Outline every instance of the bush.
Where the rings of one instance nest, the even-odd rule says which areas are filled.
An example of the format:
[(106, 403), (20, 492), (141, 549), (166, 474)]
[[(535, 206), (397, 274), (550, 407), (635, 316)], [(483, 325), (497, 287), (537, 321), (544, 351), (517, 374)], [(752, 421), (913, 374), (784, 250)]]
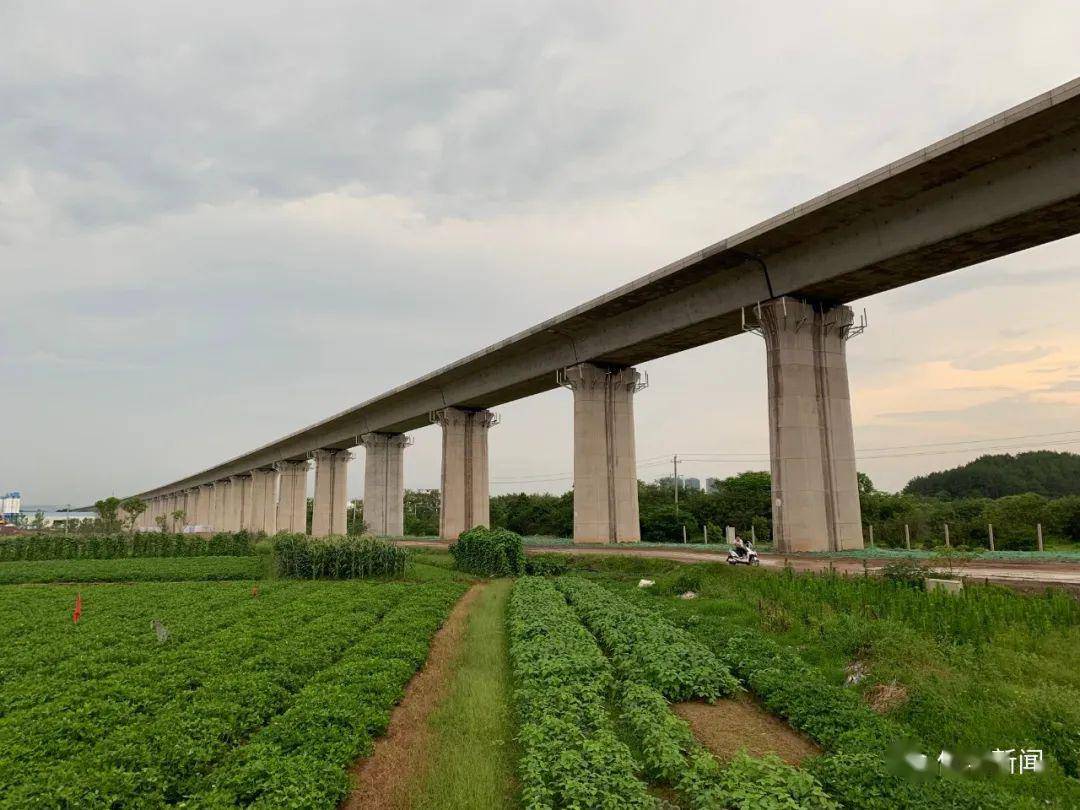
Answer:
[(302, 579), (351, 579), (386, 576), (400, 576), (404, 574), (408, 551), (383, 541), (368, 537), (348, 537), (314, 538), (299, 534), (282, 534), (274, 537), (274, 565), (278, 576)]
[(541, 576), (559, 576), (570, 570), (570, 561), (567, 554), (547, 553), (526, 558), (525, 567), (526, 574)]
[(927, 573), (925, 568), (916, 558), (904, 557), (889, 562), (882, 569), (882, 575), (885, 579), (895, 583), (919, 589), (923, 588)]
[(463, 571), (484, 576), (517, 576), (525, 573), (525, 558), (522, 538), (518, 534), (504, 529), (490, 529), (479, 525), (461, 534), (457, 541), (448, 550), (453, 557), (457, 568)]
[(65, 535), (45, 536), (35, 535), (15, 536), (0, 540), (0, 561), (78, 559), (110, 559), (138, 557), (247, 556), (253, 554), (253, 536), (246, 532), (219, 533), (207, 538), (194, 534), (178, 534), (155, 532), (80, 536)]

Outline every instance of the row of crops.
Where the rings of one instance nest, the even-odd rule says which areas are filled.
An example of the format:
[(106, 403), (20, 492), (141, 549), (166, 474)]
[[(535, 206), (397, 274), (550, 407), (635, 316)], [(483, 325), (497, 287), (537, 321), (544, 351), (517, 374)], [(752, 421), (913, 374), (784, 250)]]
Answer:
[(726, 666), (701, 643), (655, 614), (637, 608), (593, 583), (568, 576), (553, 580), (525, 576), (516, 583), (509, 605), (510, 653), (520, 720), (522, 798), (526, 808), (573, 807), (658, 807), (649, 784), (675, 789), (687, 805), (694, 808), (743, 807), (835, 807), (815, 778), (774, 758), (756, 760), (743, 756), (723, 767), (695, 741), (686, 723), (671, 712), (668, 701), (690, 698), (712, 699), (732, 693), (739, 685)]
[(387, 584), (281, 581), (260, 583), (200, 582), (81, 586), (83, 618), (76, 624), (70, 619), (75, 587), (0, 588), (0, 649), (0, 807), (214, 806), (333, 807), (347, 792), (346, 766), (371, 751), (373, 739), (385, 731), (391, 708), (426, 655), (430, 639), (466, 586), (455, 581)]

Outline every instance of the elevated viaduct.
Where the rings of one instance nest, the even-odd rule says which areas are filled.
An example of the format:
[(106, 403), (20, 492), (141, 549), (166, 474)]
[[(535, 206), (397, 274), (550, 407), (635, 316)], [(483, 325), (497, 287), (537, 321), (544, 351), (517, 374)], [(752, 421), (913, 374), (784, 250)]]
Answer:
[(346, 466), (352, 447), (365, 447), (365, 519), (371, 532), (390, 536), (402, 534), (403, 459), (407, 432), (438, 423), (443, 435), (441, 535), (446, 539), (488, 519), (488, 431), (494, 420), (490, 408), (563, 385), (572, 391), (574, 415), (574, 535), (577, 542), (633, 542), (639, 539), (633, 401), (641, 381), (634, 365), (753, 329), (766, 339), (774, 536), (780, 551), (860, 548), (862, 544), (845, 343), (858, 329), (848, 302), (1080, 232), (1080, 78), (1034, 98), (449, 365), (272, 442), (187, 477), (137, 494), (151, 504), (142, 525), (152, 529), (158, 516), (183, 509), (186, 522), (219, 530), (305, 531), (306, 482), (311, 459), (315, 466), (314, 535), (341, 533), (345, 527)]

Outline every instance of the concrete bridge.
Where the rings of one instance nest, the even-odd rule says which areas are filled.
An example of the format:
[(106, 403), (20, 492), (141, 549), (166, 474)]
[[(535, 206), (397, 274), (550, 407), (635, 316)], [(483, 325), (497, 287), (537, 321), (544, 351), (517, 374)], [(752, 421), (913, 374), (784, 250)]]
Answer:
[(862, 538), (845, 344), (860, 329), (847, 302), (1080, 232), (1080, 79), (1076, 79), (461, 360), (273, 442), (188, 477), (138, 494), (151, 504), (142, 524), (151, 529), (157, 516), (183, 508), (189, 523), (225, 530), (306, 531), (306, 481), (312, 458), (315, 469), (313, 535), (345, 533), (346, 471), (352, 448), (365, 447), (365, 521), (373, 534), (402, 535), (403, 459), (409, 431), (437, 423), (443, 436), (441, 537), (450, 538), (489, 519), (487, 433), (494, 423), (491, 407), (561, 386), (572, 391), (574, 420), (574, 533), (576, 542), (633, 542), (639, 540), (633, 402), (642, 380), (633, 365), (751, 330), (766, 340), (774, 535), (779, 551), (861, 549)]

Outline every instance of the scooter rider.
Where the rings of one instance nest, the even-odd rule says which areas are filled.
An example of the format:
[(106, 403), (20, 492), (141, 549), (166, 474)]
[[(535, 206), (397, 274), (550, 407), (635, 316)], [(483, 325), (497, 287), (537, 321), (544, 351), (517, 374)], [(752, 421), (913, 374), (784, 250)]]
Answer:
[(741, 537), (736, 534), (733, 545), (735, 553), (741, 558), (746, 556), (748, 549)]

